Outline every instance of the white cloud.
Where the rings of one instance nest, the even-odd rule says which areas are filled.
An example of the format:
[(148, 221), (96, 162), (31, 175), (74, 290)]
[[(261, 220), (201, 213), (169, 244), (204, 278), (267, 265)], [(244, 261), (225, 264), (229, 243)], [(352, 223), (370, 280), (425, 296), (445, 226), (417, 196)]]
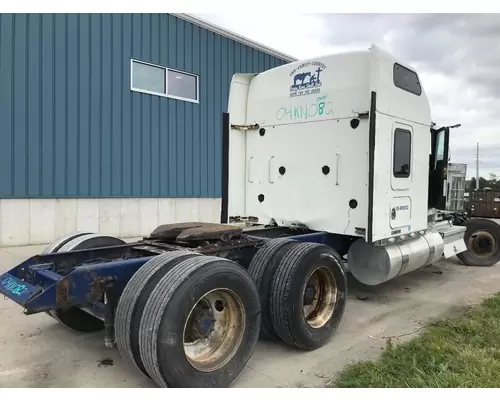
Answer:
[(253, 15), (244, 13), (244, 17), (240, 15), (216, 14), (193, 14), (208, 21), (289, 55), (300, 59), (322, 55), (338, 51), (339, 47), (335, 46), (325, 45), (328, 35), (328, 29), (327, 22), (320, 19), (316, 15), (296, 14), (278, 14), (274, 13)]

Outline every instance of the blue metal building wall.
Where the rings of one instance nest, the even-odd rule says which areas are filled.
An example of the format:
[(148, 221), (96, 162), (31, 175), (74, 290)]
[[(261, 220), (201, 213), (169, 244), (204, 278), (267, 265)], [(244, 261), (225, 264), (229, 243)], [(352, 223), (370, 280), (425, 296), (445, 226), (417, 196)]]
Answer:
[[(286, 62), (168, 14), (0, 14), (0, 198), (109, 197), (221, 197), (221, 173), (222, 112), (226, 111), (231, 76), (237, 72), (260, 72)], [(196, 104), (130, 91), (130, 58), (135, 58), (197, 74), (200, 78), (200, 104)]]

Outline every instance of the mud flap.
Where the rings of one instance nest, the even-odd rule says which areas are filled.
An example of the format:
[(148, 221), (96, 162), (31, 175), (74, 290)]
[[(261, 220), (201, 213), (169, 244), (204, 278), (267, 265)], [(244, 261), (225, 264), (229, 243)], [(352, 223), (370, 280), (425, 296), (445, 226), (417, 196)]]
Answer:
[(449, 243), (445, 243), (444, 248), (444, 254), (445, 258), (449, 258), (455, 255), (463, 252), (467, 250), (466, 244), (462, 238)]
[(442, 223), (438, 224), (435, 229), (439, 232), (443, 239), (444, 243), (444, 254), (445, 258), (449, 258), (455, 255), (463, 252), (467, 250), (467, 248), (464, 239), (466, 228), (463, 226), (454, 226), (448, 221)]

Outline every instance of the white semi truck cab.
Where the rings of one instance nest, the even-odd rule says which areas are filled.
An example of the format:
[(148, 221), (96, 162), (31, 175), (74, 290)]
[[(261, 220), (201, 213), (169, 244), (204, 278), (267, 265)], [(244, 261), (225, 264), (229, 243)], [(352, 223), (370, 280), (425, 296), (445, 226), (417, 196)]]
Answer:
[(298, 226), (353, 239), (347, 250), (347, 268), (362, 284), (375, 285), (435, 262), (443, 256), (450, 257), (468, 250), (463, 237), (467, 227), (454, 225), (438, 208), (444, 209), (450, 126), (436, 129), (431, 118), (430, 104), (418, 73), (409, 65), (372, 44), (369, 50), (330, 55), (298, 61), (258, 74), (236, 74), (232, 80), (228, 113), (230, 121), (229, 148), (228, 222), (247, 221), (263, 225)]

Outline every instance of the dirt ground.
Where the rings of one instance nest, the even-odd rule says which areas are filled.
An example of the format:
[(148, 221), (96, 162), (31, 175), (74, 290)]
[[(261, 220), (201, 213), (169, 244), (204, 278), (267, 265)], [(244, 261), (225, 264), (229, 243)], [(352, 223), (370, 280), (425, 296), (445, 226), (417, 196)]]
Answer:
[[(233, 386), (238, 387), (306, 387), (321, 386), (347, 363), (377, 356), (383, 347), (388, 336), (401, 340), (411, 338), (422, 326), (436, 318), (462, 315), (474, 304), (491, 294), (500, 291), (500, 264), (488, 268), (463, 266), (456, 258), (417, 271), (367, 291), (351, 282), (346, 310), (338, 331), (327, 346), (312, 352), (297, 351), (275, 343), (260, 342), (244, 372)], [(117, 350), (104, 348), (102, 332), (91, 334), (80, 334), (69, 331), (44, 314), (24, 316), (21, 307), (2, 296), (0, 300), (0, 387), (154, 387), (153, 383), (144, 378), (122, 359)], [(5, 271), (41, 250), (42, 246), (0, 249), (0, 273)]]

